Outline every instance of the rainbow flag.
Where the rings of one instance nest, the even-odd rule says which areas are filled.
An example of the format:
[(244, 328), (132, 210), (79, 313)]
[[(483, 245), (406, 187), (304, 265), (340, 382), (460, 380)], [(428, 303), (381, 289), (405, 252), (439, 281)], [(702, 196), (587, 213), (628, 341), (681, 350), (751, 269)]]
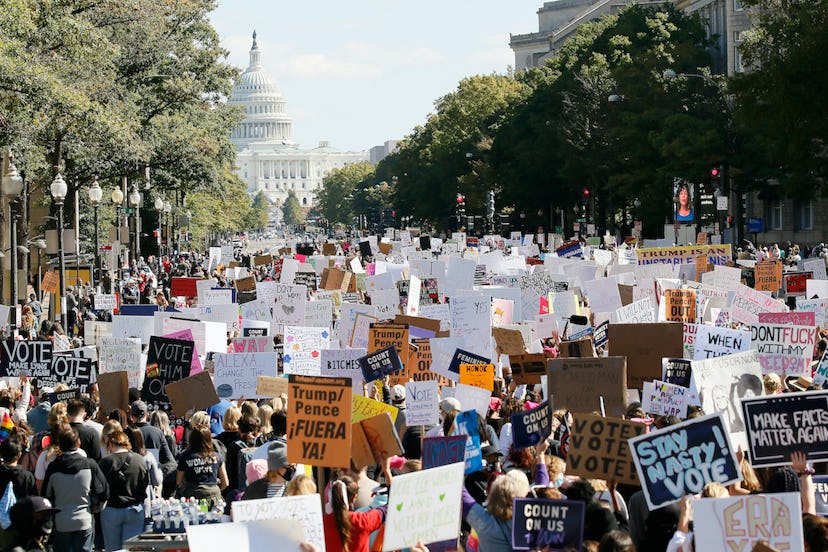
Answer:
[(11, 417), (8, 412), (5, 412), (3, 416), (2, 422), (0, 424), (0, 442), (5, 441), (9, 436), (11, 431), (14, 426)]

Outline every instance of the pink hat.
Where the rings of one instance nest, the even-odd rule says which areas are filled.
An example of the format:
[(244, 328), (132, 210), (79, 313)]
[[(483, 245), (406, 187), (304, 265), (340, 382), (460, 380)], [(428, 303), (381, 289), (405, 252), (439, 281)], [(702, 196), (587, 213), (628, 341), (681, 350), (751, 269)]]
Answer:
[(403, 466), (407, 459), (401, 456), (394, 456), (390, 458), (390, 468), (400, 470)]
[(261, 459), (255, 459), (248, 462), (245, 469), (245, 472), (248, 485), (265, 477), (268, 470), (267, 460)]
[(502, 400), (496, 397), (491, 397), (489, 403), (489, 409), (495, 412), (499, 411), (502, 405)]
[(527, 400), (524, 404), (524, 410), (530, 410), (535, 408), (539, 406), (539, 404), (534, 402), (528, 401)]

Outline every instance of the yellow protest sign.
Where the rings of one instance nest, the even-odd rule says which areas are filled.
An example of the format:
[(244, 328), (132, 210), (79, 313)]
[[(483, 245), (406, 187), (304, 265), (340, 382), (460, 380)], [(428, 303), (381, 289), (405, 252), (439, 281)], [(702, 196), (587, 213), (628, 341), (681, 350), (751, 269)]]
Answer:
[(361, 395), (353, 395), (352, 402), (352, 412), (351, 421), (355, 423), (375, 416), (384, 412), (389, 413), (393, 421), (396, 421), (398, 410), (396, 407), (384, 403)]
[(478, 387), (493, 392), (494, 386), (495, 368), (493, 364), (460, 364), (459, 368), (460, 376), (460, 383)]

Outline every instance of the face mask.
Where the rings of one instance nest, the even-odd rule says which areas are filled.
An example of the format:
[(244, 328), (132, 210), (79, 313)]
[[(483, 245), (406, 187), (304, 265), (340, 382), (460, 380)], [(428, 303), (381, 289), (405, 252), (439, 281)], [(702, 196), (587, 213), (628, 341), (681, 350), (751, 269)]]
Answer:
[(556, 488), (560, 488), (564, 481), (564, 476), (563, 474), (559, 474), (556, 478), (554, 482), (554, 487)]
[(292, 480), (293, 476), (295, 475), (296, 469), (295, 467), (291, 466), (285, 468), (285, 471), (282, 476), (286, 482)]

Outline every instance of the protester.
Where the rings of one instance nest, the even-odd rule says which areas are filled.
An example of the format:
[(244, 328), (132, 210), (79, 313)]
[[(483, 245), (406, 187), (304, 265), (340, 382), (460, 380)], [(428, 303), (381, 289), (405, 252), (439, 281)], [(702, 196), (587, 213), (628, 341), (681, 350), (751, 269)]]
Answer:
[(183, 452), (178, 461), (178, 467), (176, 481), (176, 496), (180, 498), (194, 498), (198, 500), (205, 499), (211, 509), (222, 500), (221, 491), (228, 487), (228, 482), (224, 459), (214, 452), (210, 432), (204, 428), (196, 428), (190, 432), (188, 442), (188, 449)]

